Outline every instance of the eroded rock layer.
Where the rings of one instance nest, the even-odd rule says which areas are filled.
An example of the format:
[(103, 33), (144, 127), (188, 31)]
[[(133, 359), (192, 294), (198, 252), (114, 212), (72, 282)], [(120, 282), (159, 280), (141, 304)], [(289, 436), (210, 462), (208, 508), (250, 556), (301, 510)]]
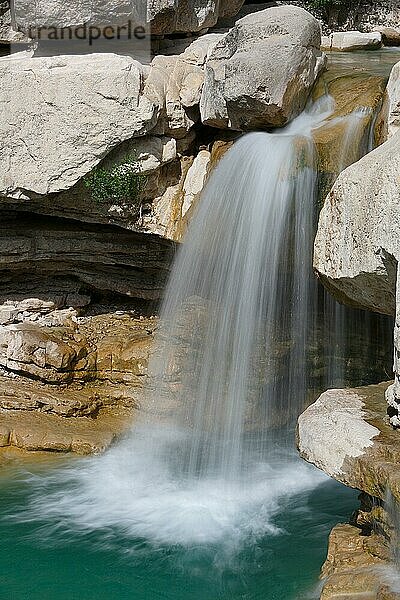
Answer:
[(59, 309), (54, 302), (45, 302), (35, 297), (21, 301), (8, 301), (0, 307), (1, 322), (0, 331), (0, 447), (10, 446), (32, 451), (42, 450), (64, 452), (72, 451), (83, 454), (102, 451), (119, 435), (128, 428), (140, 403), (156, 326), (155, 318), (137, 318), (132, 310), (108, 312), (106, 306), (97, 313), (80, 318), (74, 309)]

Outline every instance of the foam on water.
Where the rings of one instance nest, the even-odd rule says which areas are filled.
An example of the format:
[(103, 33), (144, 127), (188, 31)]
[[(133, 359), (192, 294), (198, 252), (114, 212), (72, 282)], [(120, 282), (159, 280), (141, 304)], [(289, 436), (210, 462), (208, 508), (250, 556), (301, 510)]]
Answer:
[[(142, 429), (136, 438), (114, 448), (102, 457), (83, 459), (73, 466), (44, 477), (30, 476), (29, 483), (35, 492), (29, 508), (18, 519), (46, 522), (47, 538), (51, 539), (54, 531), (70, 533), (89, 533), (93, 530), (115, 528), (134, 540), (144, 540), (152, 545), (187, 545), (223, 543), (235, 549), (236, 545), (248, 539), (278, 533), (273, 520), (281, 505), (292, 495), (312, 489), (327, 479), (311, 467), (302, 463), (293, 456), (278, 455), (269, 462), (255, 466), (253, 471), (235, 482), (212, 478), (191, 480), (178, 479), (173, 472), (166, 471), (165, 463), (147, 454), (145, 441), (150, 433)], [(162, 437), (166, 432), (162, 430), (157, 432)]]

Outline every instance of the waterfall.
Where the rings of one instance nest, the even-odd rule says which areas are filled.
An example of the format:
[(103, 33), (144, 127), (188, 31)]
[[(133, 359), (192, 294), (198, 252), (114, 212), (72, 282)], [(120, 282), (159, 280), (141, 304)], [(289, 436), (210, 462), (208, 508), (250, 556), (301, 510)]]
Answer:
[[(309, 374), (305, 349), (314, 329), (316, 293), (311, 264), (317, 202), (318, 163), (311, 132), (330, 116), (335, 105), (330, 97), (323, 97), (283, 130), (243, 135), (230, 149), (212, 173), (175, 262), (165, 296), (154, 355), (150, 364), (150, 383), (144, 395), (140, 415), (126, 439), (100, 457), (90, 458), (41, 482), (24, 518), (42, 516), (77, 532), (118, 526), (133, 536), (158, 544), (189, 544), (227, 540), (231, 544), (244, 537), (264, 535), (275, 530), (272, 517), (290, 496), (317, 485), (325, 477), (295, 457), (293, 426), (306, 401)], [(285, 436), (291, 440), (285, 448)]]
[(159, 416), (160, 404), (170, 407), (164, 416), (171, 431), (177, 429), (176, 443), (165, 450), (179, 475), (189, 478), (217, 477), (226, 481), (234, 481), (256, 461), (264, 459), (269, 440), (268, 431), (272, 423), (281, 424), (294, 421), (304, 403), (307, 385), (305, 350), (314, 310), (311, 306), (313, 282), (311, 265), (317, 182), (317, 159), (311, 132), (332, 110), (330, 98), (323, 98), (318, 105), (311, 108), (283, 131), (271, 133), (251, 133), (238, 140), (216, 168), (210, 179), (176, 260), (166, 292), (161, 315), (162, 330), (156, 355), (150, 367), (151, 378), (156, 382), (145, 411)]
[(237, 140), (212, 173), (191, 222), (184, 244), (179, 249), (166, 291), (148, 384), (137, 419), (127, 437), (101, 457), (91, 457), (34, 483), (36, 491), (23, 519), (40, 519), (71, 532), (118, 528), (134, 539), (159, 546), (225, 543), (235, 548), (244, 539), (257, 538), (276, 531), (274, 517), (290, 497), (318, 485), (325, 477), (297, 458), (294, 449), (294, 423), (307, 402), (315, 399), (310, 379), (317, 351), (313, 345), (318, 313), (318, 292), (311, 266), (317, 204), (318, 160), (313, 140), (313, 130), (325, 124), (334, 110), (333, 100), (326, 95), (284, 129), (270, 133), (250, 133)]

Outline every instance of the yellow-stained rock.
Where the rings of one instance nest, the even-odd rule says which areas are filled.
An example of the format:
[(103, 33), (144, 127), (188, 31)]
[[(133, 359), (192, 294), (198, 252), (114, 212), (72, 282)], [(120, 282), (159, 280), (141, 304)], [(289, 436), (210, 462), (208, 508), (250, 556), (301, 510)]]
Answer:
[(8, 445), (29, 451), (73, 452), (80, 454), (87, 454), (103, 452), (124, 431), (130, 426), (133, 415), (131, 409), (103, 409), (94, 418), (84, 417), (67, 418), (52, 414), (46, 414), (34, 411), (8, 411), (0, 410), (0, 425), (1, 431), (9, 431)]

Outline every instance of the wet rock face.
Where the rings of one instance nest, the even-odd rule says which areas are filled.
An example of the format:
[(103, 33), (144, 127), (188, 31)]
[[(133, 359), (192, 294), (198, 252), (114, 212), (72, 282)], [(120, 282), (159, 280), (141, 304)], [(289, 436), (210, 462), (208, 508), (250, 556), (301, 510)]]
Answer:
[(337, 600), (344, 597), (349, 600), (356, 600), (361, 597), (366, 598), (376, 599), (377, 590), (384, 586), (379, 576), (379, 572), (375, 567), (381, 567), (387, 564), (388, 554), (384, 547), (384, 540), (376, 534), (369, 536), (364, 536), (361, 529), (349, 524), (335, 526), (330, 535), (329, 540), (328, 558), (322, 570), (322, 576), (325, 580), (323, 590), (320, 596), (321, 600)]
[(283, 6), (269, 9), (248, 15), (237, 21), (235, 25), (214, 47), (207, 59), (205, 81), (200, 106), (203, 123), (216, 127), (245, 130), (285, 125), (289, 120), (299, 114), (304, 107), (312, 85), (324, 63), (320, 51), (321, 32), (319, 23), (311, 14), (299, 8), (290, 6)]
[(348, 600), (356, 600), (361, 597), (366, 599), (377, 600), (397, 600), (400, 596), (395, 594), (391, 595), (385, 580), (383, 568), (388, 567), (390, 560), (389, 542), (383, 535), (375, 531), (371, 531), (373, 516), (372, 510), (369, 514), (371, 520), (369, 533), (354, 524), (345, 524), (337, 525), (331, 532), (329, 539), (328, 557), (322, 569), (323, 588), (320, 598), (324, 600), (338, 600), (344, 597)]
[[(320, 77), (313, 90), (313, 99), (317, 100), (326, 93), (332, 96), (335, 102), (335, 108), (331, 117), (327, 119), (326, 124), (313, 132), (313, 138), (317, 147), (319, 162), (320, 193), (323, 197), (329, 192), (339, 173), (349, 165), (358, 161), (370, 148), (371, 140), (378, 145), (386, 140), (386, 120), (380, 109), (384, 101), (386, 92), (386, 80), (382, 77), (371, 76), (367, 73), (356, 72), (349, 74), (344, 74), (341, 70), (330, 64), (328, 69)], [(358, 114), (355, 121), (355, 126), (350, 124), (356, 112)], [(351, 127), (351, 143), (349, 143), (349, 127)], [(361, 115), (359, 107), (364, 107)]]
[(398, 175), (400, 168), (400, 134), (397, 130), (398, 87), (397, 64), (393, 71), (389, 88), (389, 140), (341, 173), (329, 194), (321, 211), (314, 250), (314, 266), (324, 285), (343, 303), (386, 314), (396, 314), (395, 335), (395, 384), (388, 393), (391, 421), (397, 428), (400, 424), (398, 416), (400, 396), (400, 342), (398, 320), (399, 304), (398, 265), (400, 250), (398, 232), (400, 224), (400, 188)]

